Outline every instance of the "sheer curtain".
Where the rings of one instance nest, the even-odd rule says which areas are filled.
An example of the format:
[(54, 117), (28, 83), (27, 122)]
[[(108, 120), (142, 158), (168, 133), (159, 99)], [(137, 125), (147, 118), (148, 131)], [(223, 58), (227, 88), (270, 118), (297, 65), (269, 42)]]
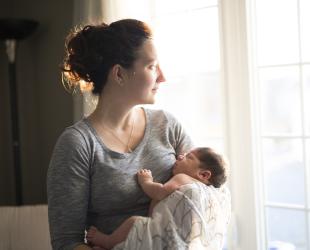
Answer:
[[(104, 21), (103, 15), (104, 17), (103, 9), (108, 9), (103, 5), (113, 1), (93, 0), (74, 0), (74, 4), (73, 25), (76, 26), (83, 25), (83, 24), (96, 22), (100, 21)], [(79, 93), (75, 93), (73, 98), (74, 116), (73, 116), (75, 122), (79, 120), (86, 114), (90, 113), (93, 108), (94, 108), (95, 104), (93, 99), (90, 93), (82, 93), (84, 94)]]
[(103, 6), (105, 2), (112, 2), (112, 1), (92, 0), (74, 0), (74, 13), (73, 20), (74, 24), (80, 24), (84, 23), (95, 22), (98, 20), (102, 20), (104, 15), (103, 11), (102, 10), (104, 9)]

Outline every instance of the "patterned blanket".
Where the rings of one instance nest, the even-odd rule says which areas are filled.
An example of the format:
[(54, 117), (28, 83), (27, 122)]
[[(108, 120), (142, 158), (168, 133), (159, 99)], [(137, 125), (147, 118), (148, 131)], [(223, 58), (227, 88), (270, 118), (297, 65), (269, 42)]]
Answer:
[(200, 250), (220, 250), (223, 246), (224, 235), (230, 218), (231, 209), (230, 207), (231, 203), (229, 190), (225, 187), (218, 189), (211, 186), (207, 186), (199, 182), (184, 185), (156, 205), (153, 211), (152, 218), (148, 217), (141, 217), (135, 223), (126, 240), (113, 248), (113, 250), (159, 250), (163, 249), (168, 250), (183, 250), (187, 249)]

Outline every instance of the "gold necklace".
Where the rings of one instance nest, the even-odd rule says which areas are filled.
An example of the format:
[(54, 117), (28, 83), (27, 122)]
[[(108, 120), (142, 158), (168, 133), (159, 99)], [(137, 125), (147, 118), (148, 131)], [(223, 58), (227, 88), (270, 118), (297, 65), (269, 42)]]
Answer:
[(135, 116), (134, 114), (133, 119), (132, 126), (130, 134), (128, 139), (127, 144), (122, 141), (113, 131), (114, 130), (109, 127), (103, 124), (100, 125), (102, 126), (109, 130), (109, 131), (114, 138), (118, 140), (121, 144), (125, 146), (129, 153), (131, 153), (134, 151), (130, 148), (130, 144), (132, 136), (134, 130), (135, 122)]

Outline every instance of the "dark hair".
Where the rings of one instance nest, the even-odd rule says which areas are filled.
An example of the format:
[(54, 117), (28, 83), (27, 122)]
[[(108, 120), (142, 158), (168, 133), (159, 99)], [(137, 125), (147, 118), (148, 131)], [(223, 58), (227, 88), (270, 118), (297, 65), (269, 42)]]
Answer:
[(102, 23), (98, 25), (88, 25), (70, 32), (66, 39), (65, 48), (65, 54), (63, 62), (61, 66), (63, 77), (70, 87), (85, 83), (91, 86), (93, 94), (100, 95), (105, 85), (109, 71), (116, 63), (126, 68), (130, 68), (137, 58), (137, 52), (146, 39), (152, 38), (152, 31), (144, 22), (133, 19), (123, 19), (118, 21), (114, 22), (109, 25)]
[(227, 163), (222, 156), (216, 153), (213, 149), (206, 147), (202, 147), (196, 149), (198, 159), (200, 160), (201, 164), (200, 168), (205, 169), (211, 171), (211, 177), (209, 181), (214, 187), (219, 188), (222, 184), (226, 182), (227, 178)]

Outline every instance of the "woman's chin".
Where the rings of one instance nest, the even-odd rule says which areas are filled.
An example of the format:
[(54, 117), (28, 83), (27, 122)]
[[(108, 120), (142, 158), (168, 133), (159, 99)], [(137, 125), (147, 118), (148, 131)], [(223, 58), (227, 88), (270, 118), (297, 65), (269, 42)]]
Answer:
[(147, 100), (141, 101), (141, 103), (139, 104), (144, 105), (150, 105), (155, 104), (155, 98), (148, 98)]

